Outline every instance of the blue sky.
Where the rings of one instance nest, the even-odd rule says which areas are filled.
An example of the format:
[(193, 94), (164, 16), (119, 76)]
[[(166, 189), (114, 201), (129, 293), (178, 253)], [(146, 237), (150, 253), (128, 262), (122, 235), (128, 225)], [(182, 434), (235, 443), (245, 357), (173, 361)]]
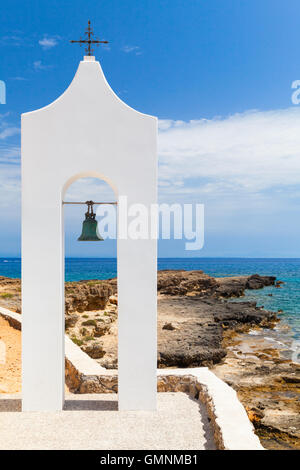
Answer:
[[(109, 47), (101, 47), (95, 51), (110, 84), (117, 94), (133, 108), (160, 118), (159, 148), (159, 197), (161, 202), (199, 202), (205, 204), (205, 248), (198, 253), (185, 253), (183, 241), (159, 241), (159, 256), (300, 256), (299, 240), (300, 162), (300, 108), (291, 103), (291, 83), (300, 78), (299, 42), (300, 38), (299, 18), (300, 6), (297, 0), (158, 0), (129, 0), (52, 2), (12, 0), (2, 7), (0, 44), (1, 52), (0, 77), (7, 85), (7, 103), (0, 106), (0, 256), (20, 255), (20, 114), (41, 107), (55, 100), (68, 86), (84, 53), (83, 48), (69, 44), (69, 40), (80, 38), (89, 18), (97, 36), (109, 41)], [(66, 253), (73, 256), (112, 256), (115, 252), (115, 242), (84, 246), (75, 242), (83, 214), (71, 208), (66, 215)], [(80, 196), (98, 194), (99, 189), (94, 182), (79, 183), (70, 190)], [(109, 190), (103, 189), (104, 196), (109, 197)]]

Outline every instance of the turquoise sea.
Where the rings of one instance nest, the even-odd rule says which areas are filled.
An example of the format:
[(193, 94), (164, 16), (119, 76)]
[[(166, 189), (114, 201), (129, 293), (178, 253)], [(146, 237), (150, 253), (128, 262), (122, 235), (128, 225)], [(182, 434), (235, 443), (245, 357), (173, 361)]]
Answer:
[[(219, 277), (246, 274), (274, 275), (285, 283), (281, 289), (270, 287), (255, 291), (246, 291), (246, 299), (253, 300), (267, 309), (276, 311), (283, 310), (281, 325), (289, 326), (291, 341), (300, 342), (300, 259), (296, 259), (228, 258), (160, 258), (158, 262), (158, 269), (169, 269), (202, 270), (206, 273)], [(82, 258), (67, 258), (65, 264), (65, 272), (66, 281), (74, 281), (92, 279), (105, 279), (117, 276), (117, 266), (116, 259)], [(16, 278), (21, 277), (21, 260), (17, 258), (0, 258), (0, 275)], [(267, 295), (272, 292), (272, 296)]]

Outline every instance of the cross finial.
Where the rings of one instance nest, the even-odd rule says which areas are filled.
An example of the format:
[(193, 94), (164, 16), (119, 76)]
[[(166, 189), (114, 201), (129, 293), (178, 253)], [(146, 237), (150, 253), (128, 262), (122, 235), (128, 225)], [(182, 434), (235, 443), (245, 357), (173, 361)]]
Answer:
[(94, 51), (91, 47), (92, 44), (97, 44), (95, 45), (99, 46), (99, 44), (108, 44), (108, 41), (102, 41), (97, 38), (98, 39), (91, 39), (91, 36), (95, 36), (91, 28), (91, 24), (89, 19), (88, 22), (88, 26), (84, 34), (88, 36), (87, 37), (86, 39), (74, 40), (70, 40), (71, 43), (79, 43), (81, 47), (82, 44), (87, 44), (87, 46), (85, 50), (87, 55), (90, 56), (92, 55)]

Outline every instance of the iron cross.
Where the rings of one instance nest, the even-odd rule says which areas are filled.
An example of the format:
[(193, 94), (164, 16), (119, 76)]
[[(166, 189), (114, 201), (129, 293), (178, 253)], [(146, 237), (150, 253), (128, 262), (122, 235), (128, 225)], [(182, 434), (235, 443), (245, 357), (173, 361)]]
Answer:
[(85, 51), (89, 57), (90, 56), (92, 55), (94, 51), (91, 47), (92, 44), (96, 44), (98, 47), (100, 43), (104, 44), (108, 44), (108, 41), (101, 41), (98, 39), (91, 39), (91, 36), (95, 36), (92, 30), (90, 24), (91, 26), (90, 20), (88, 20), (88, 27), (85, 32), (84, 34), (87, 35), (87, 39), (82, 39), (75, 41), (77, 40), (70, 40), (71, 43), (79, 43), (80, 45), (85, 44), (87, 44)]

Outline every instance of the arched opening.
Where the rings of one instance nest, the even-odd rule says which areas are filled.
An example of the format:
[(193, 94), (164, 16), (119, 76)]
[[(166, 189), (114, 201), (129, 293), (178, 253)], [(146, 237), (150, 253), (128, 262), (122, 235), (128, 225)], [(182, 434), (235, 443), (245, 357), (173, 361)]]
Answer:
[[(117, 298), (117, 209), (116, 205), (117, 197), (116, 189), (101, 175), (93, 173), (83, 173), (69, 179), (63, 190), (64, 215), (65, 271), (65, 331), (67, 335), (77, 346), (102, 367), (113, 369), (117, 369), (118, 339), (117, 314), (118, 303)], [(97, 232), (103, 240), (93, 241), (79, 241), (78, 239), (83, 233), (83, 224), (87, 210), (86, 201), (94, 201), (93, 210), (96, 215), (95, 219), (98, 223)], [(67, 381), (67, 385), (71, 391), (77, 391), (78, 384)]]

